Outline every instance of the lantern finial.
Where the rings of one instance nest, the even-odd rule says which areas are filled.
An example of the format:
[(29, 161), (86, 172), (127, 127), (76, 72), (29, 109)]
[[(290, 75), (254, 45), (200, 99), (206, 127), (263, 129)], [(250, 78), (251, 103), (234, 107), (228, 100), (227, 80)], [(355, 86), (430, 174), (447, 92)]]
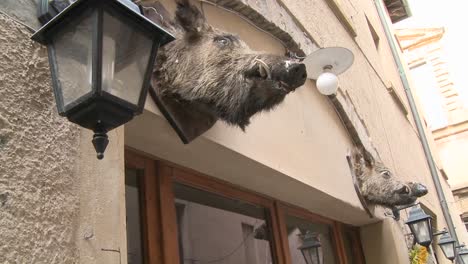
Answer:
[(97, 158), (100, 160), (103, 159), (105, 150), (109, 142), (107, 134), (105, 130), (101, 128), (96, 128), (98, 129), (94, 130), (94, 133), (92, 141), (93, 144), (97, 154)]

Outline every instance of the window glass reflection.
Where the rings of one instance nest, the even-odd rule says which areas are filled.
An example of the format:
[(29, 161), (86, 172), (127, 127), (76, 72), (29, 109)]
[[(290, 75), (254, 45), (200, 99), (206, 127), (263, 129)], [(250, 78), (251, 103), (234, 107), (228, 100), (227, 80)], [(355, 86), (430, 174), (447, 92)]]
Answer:
[(139, 183), (139, 175), (142, 175), (142, 170), (126, 169), (125, 180), (126, 215), (127, 237), (127, 256), (129, 264), (142, 264), (143, 262), (142, 246), (141, 223), (141, 212), (140, 195), (141, 191)]
[(310, 222), (293, 216), (288, 215), (286, 218), (286, 222), (288, 239), (291, 256), (291, 260), (293, 264), (308, 264), (303, 253), (301, 252), (300, 248), (306, 243), (307, 235), (311, 235), (319, 239), (321, 245), (318, 249), (318, 257), (312, 256), (306, 257), (314, 262), (319, 262), (316, 264), (335, 264), (335, 254), (332, 242), (332, 234), (331, 229), (328, 225)]
[(240, 201), (226, 198), (176, 183), (174, 188), (179, 236), (179, 247), (181, 263), (188, 264), (206, 264), (210, 263), (227, 264), (255, 264), (274, 263), (271, 254), (271, 246), (269, 230), (266, 220), (266, 209), (261, 207)]
[(355, 242), (353, 236), (353, 235), (350, 231), (346, 231), (345, 230), (343, 239), (345, 250), (346, 256), (348, 264), (353, 264), (357, 263), (355, 259), (355, 252), (353, 252), (353, 247)]

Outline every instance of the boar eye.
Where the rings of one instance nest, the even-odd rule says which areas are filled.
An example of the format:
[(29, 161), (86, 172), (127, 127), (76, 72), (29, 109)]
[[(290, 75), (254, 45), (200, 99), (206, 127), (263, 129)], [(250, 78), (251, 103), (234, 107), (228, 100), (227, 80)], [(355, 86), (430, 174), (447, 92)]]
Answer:
[(225, 37), (216, 37), (214, 40), (216, 43), (223, 47), (229, 45), (231, 42), (229, 38)]
[(389, 171), (383, 171), (381, 174), (383, 177), (387, 179), (391, 177), (391, 175)]

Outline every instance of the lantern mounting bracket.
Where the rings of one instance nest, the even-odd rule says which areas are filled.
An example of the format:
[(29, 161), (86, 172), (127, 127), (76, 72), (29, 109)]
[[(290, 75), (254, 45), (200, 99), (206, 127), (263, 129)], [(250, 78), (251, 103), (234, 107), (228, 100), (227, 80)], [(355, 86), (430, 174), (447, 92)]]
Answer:
[(433, 236), (437, 236), (447, 234), (448, 232), (445, 227), (442, 231), (437, 232), (433, 233)]
[(397, 221), (401, 220), (400, 219), (400, 211), (414, 206), (419, 205), (419, 201), (418, 203), (415, 203), (408, 205), (400, 207), (396, 207), (396, 206), (392, 208), (393, 218)]
[(38, 17), (39, 21), (43, 24), (45, 24), (48, 22), (73, 2), (73, 0), (41, 0), (38, 7)]

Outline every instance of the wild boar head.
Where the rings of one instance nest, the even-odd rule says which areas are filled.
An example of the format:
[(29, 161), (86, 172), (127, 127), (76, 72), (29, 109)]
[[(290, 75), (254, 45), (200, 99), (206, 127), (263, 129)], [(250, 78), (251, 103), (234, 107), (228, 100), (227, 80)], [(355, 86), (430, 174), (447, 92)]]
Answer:
[(408, 205), (414, 203), (418, 197), (424, 196), (428, 192), (426, 187), (420, 183), (410, 182), (402, 182), (395, 178), (392, 173), (383, 163), (376, 161), (368, 151), (359, 149), (354, 149), (351, 155), (352, 166), (356, 177), (358, 181), (361, 193), (367, 201), (388, 207), (393, 207), (401, 205)]
[(232, 125), (236, 125), (243, 129), (248, 125), (251, 117), (258, 112), (271, 109), (282, 101), (287, 94), (304, 84), (307, 76), (304, 64), (295, 62), (286, 57), (260, 53), (253, 51), (236, 35), (222, 31), (206, 23), (205, 18), (197, 8), (190, 4), (188, 0), (178, 0), (174, 26), (174, 32), (176, 40), (159, 49), (154, 79), (157, 83), (160, 96), (183, 102), (197, 103), (206, 113), (217, 119), (221, 119)]

